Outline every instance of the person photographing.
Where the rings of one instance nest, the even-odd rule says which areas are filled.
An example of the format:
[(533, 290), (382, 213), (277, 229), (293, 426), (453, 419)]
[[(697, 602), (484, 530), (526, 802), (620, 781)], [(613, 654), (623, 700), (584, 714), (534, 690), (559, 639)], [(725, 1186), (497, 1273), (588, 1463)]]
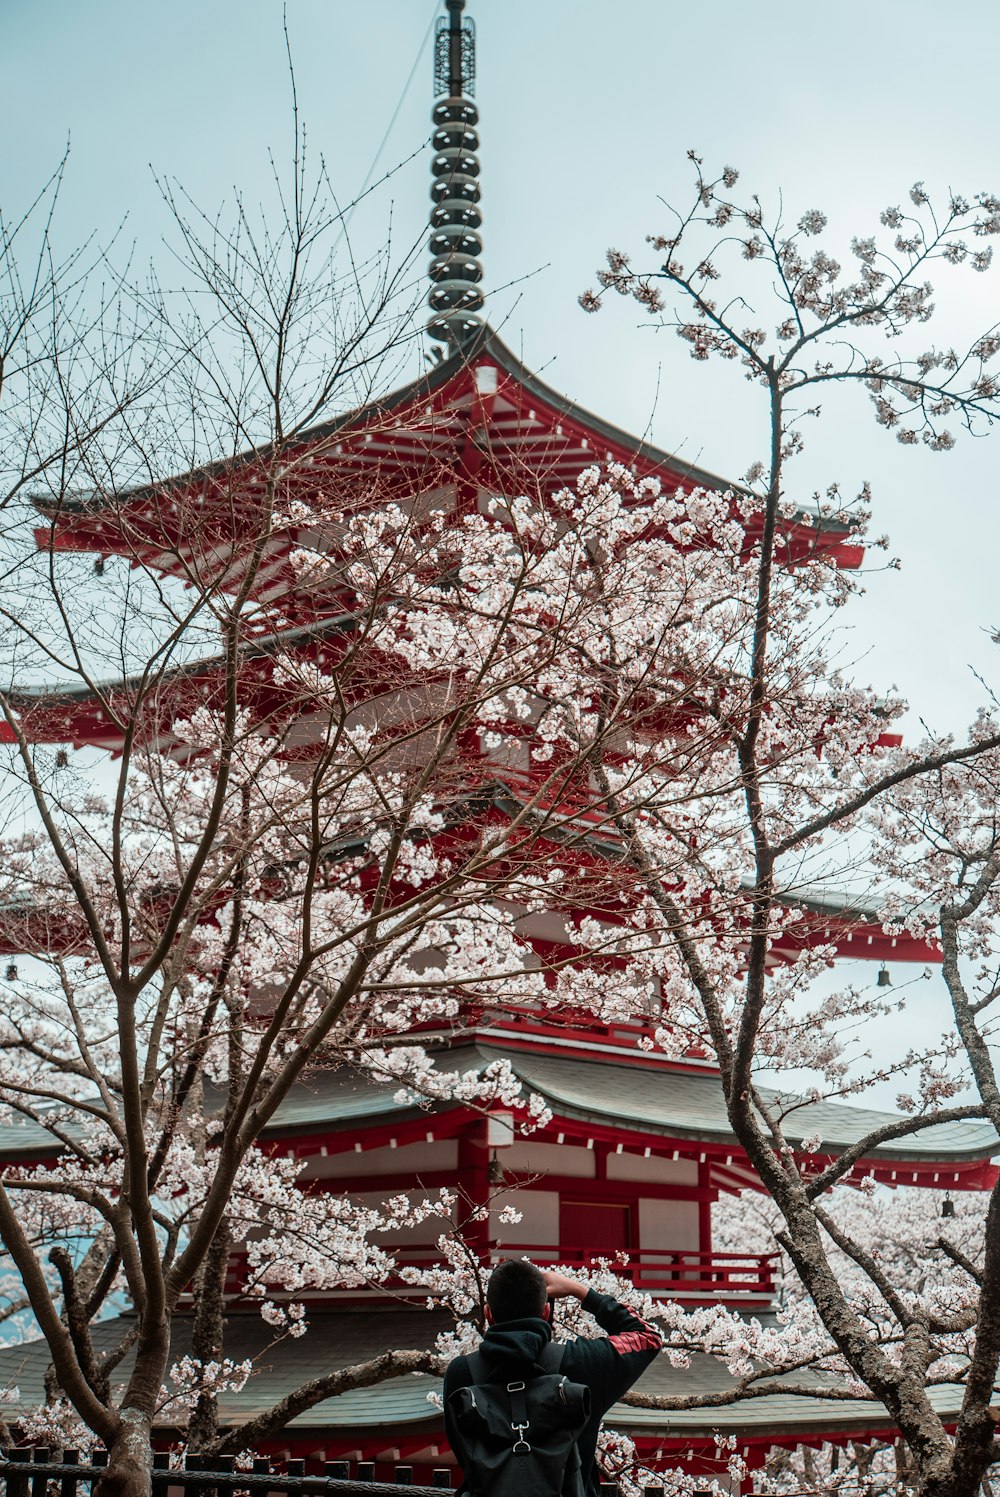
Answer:
[[(472, 1497), (597, 1497), (596, 1447), (601, 1421), (607, 1410), (631, 1388), (662, 1347), (661, 1333), (622, 1304), (560, 1273), (542, 1270), (526, 1260), (507, 1260), (492, 1270), (486, 1294), (488, 1328), (476, 1353), (455, 1358), (446, 1369), (443, 1391), (446, 1435), (463, 1473), (462, 1491)], [(607, 1335), (593, 1338), (579, 1337), (557, 1346), (552, 1339), (553, 1302), (569, 1297), (576, 1298)]]

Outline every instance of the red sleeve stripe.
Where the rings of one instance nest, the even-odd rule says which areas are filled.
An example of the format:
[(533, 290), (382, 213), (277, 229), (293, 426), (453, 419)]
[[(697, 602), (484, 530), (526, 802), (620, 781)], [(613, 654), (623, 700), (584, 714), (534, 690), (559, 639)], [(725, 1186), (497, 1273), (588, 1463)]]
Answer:
[(612, 1335), (609, 1339), (612, 1345), (619, 1354), (623, 1355), (633, 1352), (658, 1351), (662, 1346), (662, 1336), (652, 1327), (645, 1324), (643, 1331), (627, 1331)]

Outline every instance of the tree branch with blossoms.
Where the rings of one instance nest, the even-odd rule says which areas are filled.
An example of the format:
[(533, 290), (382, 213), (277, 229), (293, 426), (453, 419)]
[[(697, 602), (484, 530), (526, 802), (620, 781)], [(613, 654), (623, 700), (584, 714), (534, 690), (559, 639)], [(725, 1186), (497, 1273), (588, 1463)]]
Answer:
[[(850, 1376), (881, 1400), (907, 1440), (922, 1492), (958, 1497), (997, 1458), (988, 1406), (1000, 1356), (999, 1274), (987, 1262), (980, 1286), (955, 1284), (957, 1301), (935, 1311), (909, 1304), (875, 1256), (833, 1219), (825, 1205), (830, 1191), (861, 1159), (946, 1117), (984, 1117), (998, 1129), (997, 1088), (982, 1019), (995, 998), (995, 840), (997, 722), (985, 708), (965, 742), (931, 741), (910, 750), (884, 748), (862, 692), (820, 657), (801, 654), (807, 599), (823, 591), (820, 544), (800, 569), (779, 564), (779, 527), (809, 513), (809, 505), (791, 498), (803, 417), (820, 413), (815, 399), (825, 385), (861, 386), (872, 400), (875, 418), (905, 445), (947, 451), (958, 429), (983, 434), (1000, 415), (1000, 386), (992, 368), (1000, 347), (996, 321), (959, 351), (928, 346), (917, 338), (936, 310), (928, 271), (988, 272), (1000, 223), (1000, 199), (989, 193), (950, 197), (939, 211), (921, 182), (912, 187), (908, 208), (887, 207), (874, 234), (851, 238), (852, 270), (819, 243), (828, 227), (824, 213), (809, 209), (790, 225), (756, 196), (738, 197), (731, 167), (712, 177), (693, 152), (694, 201), (648, 244), (662, 259), (644, 268), (620, 250), (610, 250), (598, 291), (580, 298), (585, 310), (597, 311), (608, 290), (633, 300), (686, 343), (694, 360), (736, 362), (765, 398), (769, 456), (746, 473), (749, 494), (730, 496), (735, 511), (757, 515), (745, 553), (743, 654), (728, 683), (729, 760), (698, 825), (699, 844), (711, 846), (712, 817), (729, 786), (727, 850), (740, 869), (740, 895), (733, 897), (731, 872), (709, 865), (696, 897), (664, 869), (671, 826), (664, 795), (639, 798), (600, 752), (594, 756), (601, 793), (680, 969), (720, 1067), (733, 1129), (782, 1219), (776, 1233)], [(927, 1057), (920, 1061), (921, 1103), (914, 1117), (874, 1128), (812, 1177), (784, 1131), (795, 1109), (765, 1101), (758, 1078), (774, 1062), (796, 1065), (795, 1048), (776, 1029), (802, 991), (807, 971), (783, 983), (769, 967), (769, 953), (782, 934), (781, 871), (790, 857), (822, 853), (827, 835), (862, 828), (871, 841), (870, 877), (879, 889), (885, 927), (938, 938), (956, 1033), (941, 1051), (968, 1064), (978, 1096), (966, 1107), (948, 1108), (961, 1082)], [(963, 1412), (952, 1438), (926, 1395), (944, 1343), (965, 1368)], [(831, 1265), (831, 1240), (865, 1282), (864, 1314), (846, 1293)], [(849, 531), (857, 525), (834, 483), (816, 513)], [(724, 967), (713, 950), (728, 919), (744, 938), (739, 960)], [(974, 999), (965, 992), (964, 967), (979, 960), (981, 985)], [(703, 918), (705, 900), (718, 912), (710, 933)], [(845, 601), (827, 585), (828, 607)], [(840, 1064), (830, 1050), (828, 1077)]]

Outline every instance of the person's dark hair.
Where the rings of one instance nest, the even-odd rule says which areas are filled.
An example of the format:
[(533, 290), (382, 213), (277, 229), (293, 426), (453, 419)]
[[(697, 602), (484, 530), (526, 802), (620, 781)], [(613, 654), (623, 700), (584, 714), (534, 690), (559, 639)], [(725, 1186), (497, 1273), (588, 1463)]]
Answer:
[(486, 1298), (495, 1322), (500, 1322), (542, 1316), (547, 1300), (546, 1282), (542, 1273), (534, 1264), (525, 1260), (505, 1260), (493, 1269), (488, 1283)]

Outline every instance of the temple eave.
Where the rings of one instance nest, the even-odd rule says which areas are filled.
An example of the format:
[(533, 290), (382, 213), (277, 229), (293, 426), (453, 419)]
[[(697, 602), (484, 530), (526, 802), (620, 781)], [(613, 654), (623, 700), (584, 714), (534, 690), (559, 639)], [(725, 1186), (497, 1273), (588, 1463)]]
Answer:
[[(339, 488), (354, 492), (359, 503), (456, 484), (494, 492), (528, 492), (574, 484), (581, 472), (596, 463), (620, 463), (642, 477), (656, 477), (668, 491), (690, 492), (695, 487), (743, 492), (720, 476), (628, 434), (552, 390), (527, 370), (489, 327), (485, 326), (439, 366), (385, 399), (304, 431), (278, 451), (267, 446), (246, 452), (230, 462), (210, 464), (179, 477), (112, 496), (34, 500), (48, 524), (35, 529), (40, 547), (124, 556), (149, 568), (184, 577), (185, 559), (199, 543), (190, 507), (200, 510), (202, 524), (218, 529), (221, 513), (246, 507), (245, 527), (251, 529), (258, 515), (254, 496), (269, 484), (306, 503), (335, 475)], [(847, 528), (815, 515), (786, 520), (780, 549), (786, 563), (797, 564), (819, 553), (850, 569), (859, 566), (863, 555)], [(227, 588), (240, 582), (238, 560), (229, 555), (209, 572), (200, 564), (199, 575)], [(281, 544), (270, 566), (281, 566)], [(282, 544), (289, 549), (297, 538), (290, 536)]]

